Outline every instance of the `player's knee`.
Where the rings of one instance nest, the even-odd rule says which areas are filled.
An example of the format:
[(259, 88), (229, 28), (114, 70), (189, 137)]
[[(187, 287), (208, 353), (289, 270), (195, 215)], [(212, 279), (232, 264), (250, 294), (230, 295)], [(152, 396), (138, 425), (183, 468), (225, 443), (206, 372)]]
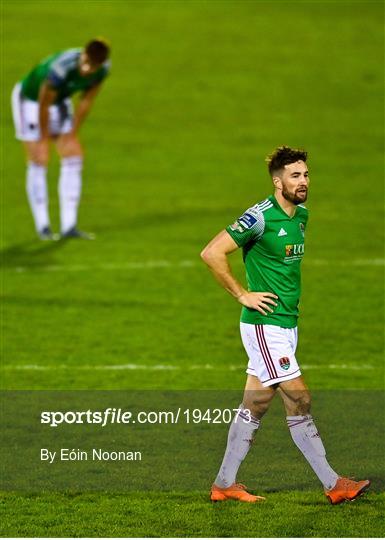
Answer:
[(32, 162), (36, 165), (45, 167), (48, 165), (49, 157), (46, 153), (42, 152), (35, 151), (27, 153), (27, 158), (28, 162)]
[(75, 140), (68, 144), (62, 157), (76, 157), (83, 158), (84, 154), (83, 148), (79, 141)]
[(57, 142), (57, 148), (60, 158), (74, 157), (78, 157), (83, 158), (84, 154), (83, 148), (79, 140), (76, 136), (67, 136), (59, 138)]
[(30, 162), (31, 162), (36, 165), (44, 167), (47, 167), (48, 163), (48, 158), (40, 157), (35, 157), (32, 159), (27, 160)]
[(72, 154), (76, 157), (84, 158), (84, 150), (82, 145), (78, 139), (76, 139), (76, 140), (73, 147), (74, 154)]
[(49, 154), (48, 149), (44, 149), (40, 148), (35, 144), (31, 143), (26, 143), (25, 145), (26, 159), (28, 163), (32, 163), (39, 166), (48, 166)]
[(75, 151), (75, 148), (73, 152), (70, 152), (64, 156), (62, 157), (71, 158), (78, 158), (82, 160), (84, 156), (83, 152), (80, 150), (76, 149)]

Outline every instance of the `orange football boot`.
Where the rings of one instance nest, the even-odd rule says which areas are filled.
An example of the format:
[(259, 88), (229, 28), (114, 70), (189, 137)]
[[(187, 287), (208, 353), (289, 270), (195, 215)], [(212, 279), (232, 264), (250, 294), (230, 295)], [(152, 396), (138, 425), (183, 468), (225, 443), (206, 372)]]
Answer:
[(256, 496), (251, 494), (246, 491), (247, 488), (243, 484), (235, 483), (227, 488), (222, 488), (214, 484), (211, 489), (210, 497), (212, 502), (223, 501), (229, 499), (238, 500), (243, 502), (247, 502), (252, 503), (264, 501), (266, 497)]
[(325, 494), (331, 503), (332, 504), (338, 504), (342, 502), (347, 500), (351, 501), (355, 499), (365, 491), (370, 485), (370, 481), (368, 480), (359, 481), (357, 482), (348, 478), (340, 477), (337, 481), (335, 486), (331, 490), (325, 491)]

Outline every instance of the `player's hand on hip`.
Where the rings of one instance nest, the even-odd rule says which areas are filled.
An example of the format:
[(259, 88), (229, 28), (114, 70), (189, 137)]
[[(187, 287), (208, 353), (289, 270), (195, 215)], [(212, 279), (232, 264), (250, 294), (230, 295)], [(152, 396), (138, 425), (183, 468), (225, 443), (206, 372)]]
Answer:
[(238, 301), (244, 306), (259, 311), (262, 315), (267, 315), (267, 312), (273, 313), (273, 310), (271, 306), (277, 306), (277, 302), (275, 300), (279, 297), (273, 293), (269, 292), (246, 292), (239, 297), (238, 296)]

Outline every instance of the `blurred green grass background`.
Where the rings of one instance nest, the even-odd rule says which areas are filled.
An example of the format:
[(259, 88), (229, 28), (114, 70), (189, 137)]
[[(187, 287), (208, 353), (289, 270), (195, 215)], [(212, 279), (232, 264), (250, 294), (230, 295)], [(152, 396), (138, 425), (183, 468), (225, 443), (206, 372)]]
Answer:
[[(378, 385), (383, 346), (382, 141), (382, 4), (374, 2), (289, 2), (175, 1), (54, 3), (17, 1), (3, 3), (3, 115), (4, 119), (2, 205), (3, 212), (4, 312), (4, 386), (13, 388), (94, 387), (219, 387), (243, 384), (243, 368), (229, 378), (226, 366), (245, 363), (237, 328), (239, 307), (216, 286), (197, 256), (209, 239), (249, 206), (272, 192), (263, 159), (279, 143), (302, 146), (309, 150), (312, 183), (308, 205), (311, 215), (305, 256), (299, 360), (306, 366), (353, 365), (356, 369), (308, 371), (309, 381), (321, 387), (368, 387)], [(80, 225), (97, 233), (97, 242), (47, 245), (36, 242), (25, 194), (23, 152), (14, 139), (8, 99), (13, 84), (44, 56), (53, 51), (81, 44), (100, 33), (112, 42), (112, 72), (82, 132), (86, 155)], [(199, 365), (208, 363), (221, 368), (215, 373), (168, 373), (75, 371), (82, 364), (133, 364)], [(54, 156), (49, 171), (52, 222), (57, 225), (57, 186), (58, 164)], [(49, 372), (18, 369), (23, 364), (74, 368)], [(244, 275), (239, 255), (232, 257), (237, 275)], [(146, 264), (169, 262), (171, 267), (145, 268)], [(360, 364), (370, 365), (370, 370), (356, 371)], [(185, 260), (190, 266), (178, 267)]]

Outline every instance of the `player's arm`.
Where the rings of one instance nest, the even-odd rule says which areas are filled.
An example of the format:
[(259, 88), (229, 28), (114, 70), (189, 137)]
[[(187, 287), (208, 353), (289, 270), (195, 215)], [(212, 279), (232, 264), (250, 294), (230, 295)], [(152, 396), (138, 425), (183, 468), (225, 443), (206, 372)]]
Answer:
[(217, 281), (226, 290), (243, 305), (249, 308), (255, 309), (266, 316), (266, 311), (273, 312), (269, 305), (277, 305), (274, 299), (278, 298), (275, 294), (268, 292), (249, 292), (241, 285), (233, 275), (228, 260), (228, 255), (233, 252), (239, 247), (227, 231), (223, 230), (215, 237), (208, 244), (201, 253), (201, 257), (207, 265)]
[(83, 94), (79, 102), (74, 115), (73, 132), (77, 132), (86, 117), (91, 109), (95, 98), (99, 92), (101, 87), (101, 83), (98, 83), (83, 93)]
[(40, 87), (39, 96), (39, 118), (40, 136), (41, 140), (47, 140), (49, 137), (49, 108), (54, 102), (57, 96), (56, 90), (52, 88), (48, 82), (44, 82)]

